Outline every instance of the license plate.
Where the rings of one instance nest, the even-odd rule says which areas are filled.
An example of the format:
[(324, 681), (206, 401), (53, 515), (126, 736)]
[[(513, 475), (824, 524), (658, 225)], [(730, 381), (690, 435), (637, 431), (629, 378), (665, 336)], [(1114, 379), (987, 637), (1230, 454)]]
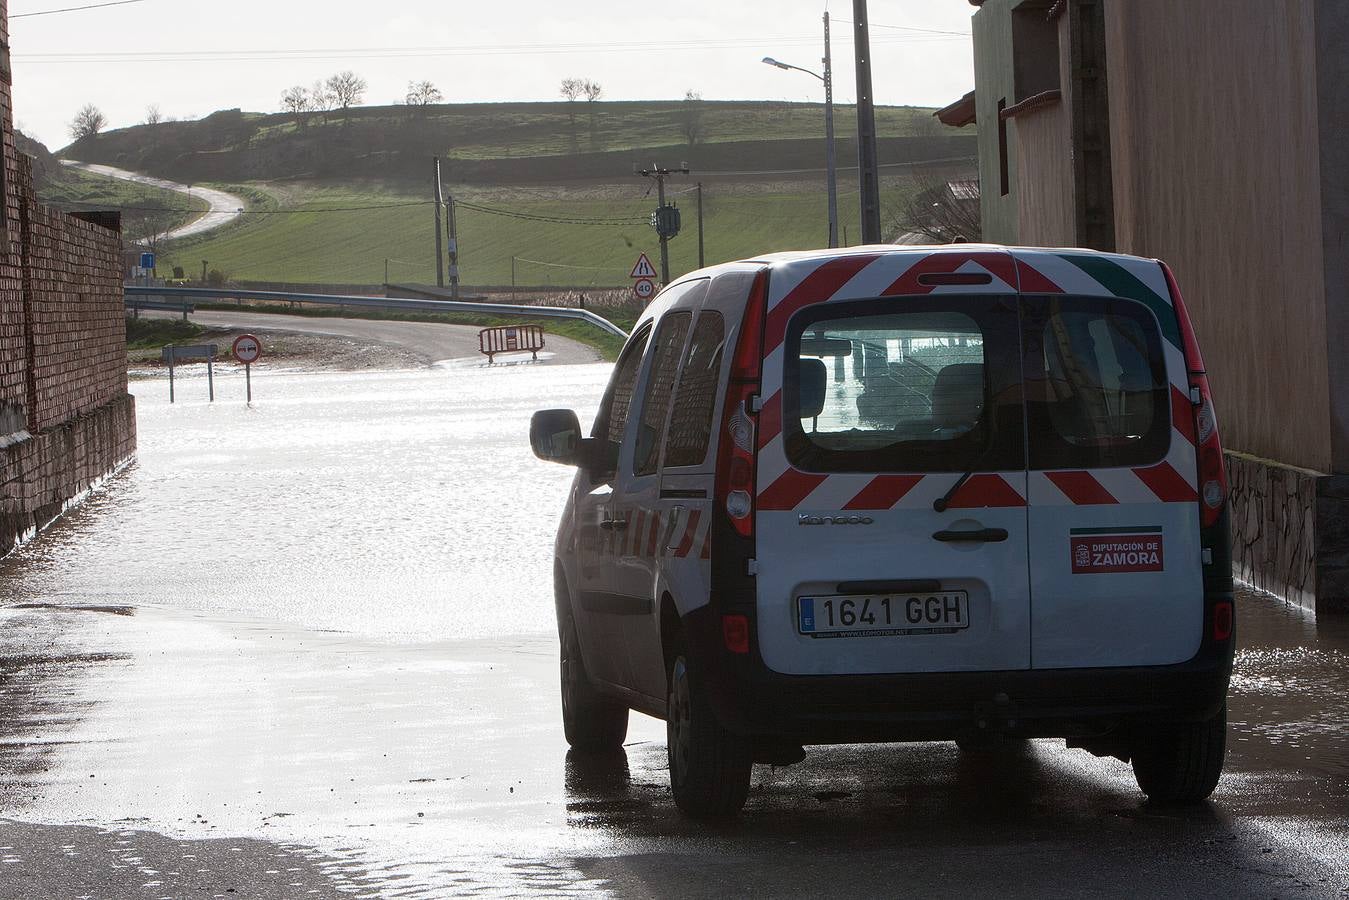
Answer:
[(910, 595), (821, 596), (798, 598), (798, 630), (800, 634), (818, 638), (878, 636), (898, 636), (920, 634), (950, 634), (969, 628), (968, 595), (966, 591), (946, 591), (928, 594)]

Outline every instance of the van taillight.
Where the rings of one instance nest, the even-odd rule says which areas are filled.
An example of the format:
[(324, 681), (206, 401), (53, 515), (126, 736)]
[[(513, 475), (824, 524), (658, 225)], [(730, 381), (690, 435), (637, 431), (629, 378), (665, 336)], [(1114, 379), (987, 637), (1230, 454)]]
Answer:
[(757, 413), (752, 406), (760, 388), (763, 331), (767, 297), (767, 271), (760, 271), (752, 284), (732, 362), (724, 408), (721, 439), (719, 444), (716, 483), (716, 502), (724, 511), (739, 534), (748, 538), (753, 532), (755, 485), (755, 453), (757, 437)]
[(1207, 528), (1216, 524), (1226, 503), (1228, 487), (1218, 425), (1203, 361), (1188, 313), (1172, 271), (1164, 262), (1162, 266), (1172, 297), (1181, 333), (1194, 412), (1201, 516), (1201, 527)]
[(1228, 640), (1232, 637), (1234, 624), (1233, 605), (1231, 601), (1221, 601), (1213, 605), (1212, 636), (1214, 641), (1219, 642)]

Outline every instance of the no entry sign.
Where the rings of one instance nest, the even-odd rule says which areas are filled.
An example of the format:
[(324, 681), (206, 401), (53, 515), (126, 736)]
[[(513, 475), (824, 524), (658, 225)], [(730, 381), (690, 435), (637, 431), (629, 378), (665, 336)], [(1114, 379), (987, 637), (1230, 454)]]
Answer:
[(236, 361), (247, 365), (254, 363), (260, 358), (262, 351), (261, 343), (254, 335), (244, 334), (235, 339), (232, 346), (232, 352)]

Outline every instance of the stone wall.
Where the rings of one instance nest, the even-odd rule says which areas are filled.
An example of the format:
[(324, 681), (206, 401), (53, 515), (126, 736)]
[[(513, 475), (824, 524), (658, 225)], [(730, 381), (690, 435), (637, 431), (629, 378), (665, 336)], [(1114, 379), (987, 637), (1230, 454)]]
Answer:
[(1226, 458), (1231, 512), (1234, 575), (1243, 581), (1309, 608), (1314, 606), (1316, 582), (1316, 496), (1318, 476), (1302, 470), (1285, 467), (1241, 454), (1228, 453)]
[(1349, 520), (1349, 476), (1326, 476), (1241, 454), (1229, 452), (1226, 457), (1231, 511), (1234, 575), (1244, 581), (1318, 613), (1349, 611)]

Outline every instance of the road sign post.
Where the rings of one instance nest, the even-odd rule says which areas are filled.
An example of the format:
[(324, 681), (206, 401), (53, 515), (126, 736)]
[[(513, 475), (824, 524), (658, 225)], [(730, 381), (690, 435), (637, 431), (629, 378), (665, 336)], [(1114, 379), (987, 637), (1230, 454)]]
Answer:
[(162, 348), (161, 355), (162, 361), (169, 366), (170, 394), (170, 403), (175, 402), (174, 383), (174, 368), (177, 361), (181, 359), (206, 359), (207, 363), (208, 383), (208, 394), (210, 402), (214, 401), (213, 380), (213, 362), (218, 350), (217, 346), (213, 344), (201, 345), (167, 345)]
[(245, 365), (246, 387), (246, 403), (251, 406), (251, 365), (259, 359), (262, 353), (262, 347), (259, 339), (252, 334), (245, 334), (236, 338), (232, 346), (232, 353), (236, 361), (241, 362)]

